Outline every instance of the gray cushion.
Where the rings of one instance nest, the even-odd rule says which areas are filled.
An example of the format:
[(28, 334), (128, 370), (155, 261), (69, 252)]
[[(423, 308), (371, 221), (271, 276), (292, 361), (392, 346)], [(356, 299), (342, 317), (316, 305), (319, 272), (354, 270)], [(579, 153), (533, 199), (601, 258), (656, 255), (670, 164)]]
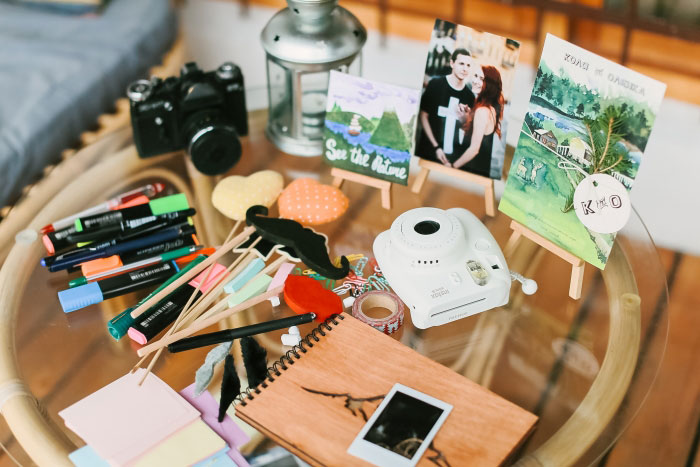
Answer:
[(149, 67), (159, 62), (174, 40), (176, 33), (176, 21), (169, 0), (112, 0), (99, 16), (67, 16), (0, 2), (0, 124), (0, 206), (14, 201), (23, 186), (37, 179), (46, 165), (57, 160), (60, 151), (77, 143), (80, 133), (93, 127), (99, 115), (112, 109), (115, 100), (124, 95), (126, 86), (132, 81), (145, 76)]

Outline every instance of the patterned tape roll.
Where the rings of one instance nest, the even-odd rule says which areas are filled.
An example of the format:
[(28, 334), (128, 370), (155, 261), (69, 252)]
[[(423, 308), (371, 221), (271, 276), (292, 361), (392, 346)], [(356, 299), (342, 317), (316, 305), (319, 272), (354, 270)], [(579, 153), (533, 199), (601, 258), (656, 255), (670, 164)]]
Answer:
[[(400, 299), (393, 293), (386, 291), (377, 290), (367, 292), (361, 295), (353, 302), (352, 313), (354, 317), (387, 334), (391, 334), (396, 331), (403, 324), (404, 318), (404, 306)], [(391, 311), (389, 316), (382, 318), (372, 318), (366, 315), (364, 311), (376, 307), (386, 308)]]

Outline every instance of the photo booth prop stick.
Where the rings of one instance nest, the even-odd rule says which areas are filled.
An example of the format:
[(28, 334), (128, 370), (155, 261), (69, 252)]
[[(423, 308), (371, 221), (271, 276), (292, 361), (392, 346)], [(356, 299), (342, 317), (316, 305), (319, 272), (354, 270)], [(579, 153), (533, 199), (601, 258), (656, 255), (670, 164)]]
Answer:
[(337, 168), (331, 168), (331, 174), (334, 178), (332, 184), (335, 187), (340, 189), (344, 181), (349, 181), (379, 189), (381, 193), (381, 204), (384, 209), (391, 210), (391, 182), (385, 180), (381, 180), (365, 175), (360, 174)]
[(425, 182), (431, 171), (442, 173), (446, 175), (460, 179), (467, 182), (478, 184), (484, 188), (485, 213), (494, 218), (496, 211), (495, 195), (494, 186), (494, 179), (467, 172), (457, 169), (448, 167), (441, 164), (423, 159), (419, 159), (418, 163), (421, 169), (415, 180), (411, 189), (413, 193), (419, 194)]
[(263, 217), (267, 215), (268, 209), (263, 206), (253, 206), (246, 212), (246, 223), (255, 227), (256, 231), (265, 239), (293, 248), (297, 252), (300, 259), (308, 266), (326, 277), (333, 279), (342, 279), (348, 275), (350, 268), (349, 262), (346, 257), (341, 257), (340, 267), (336, 267), (331, 261), (328, 255), (327, 244), (327, 238), (302, 225), (295, 221), (287, 219)]
[(512, 220), (510, 226), (513, 232), (506, 245), (504, 251), (505, 257), (510, 257), (513, 253), (521, 237), (525, 237), (557, 256), (568, 262), (572, 265), (572, 271), (569, 292), (569, 296), (576, 300), (580, 299), (581, 295), (585, 263), (582, 259), (572, 254), (514, 220)]
[(245, 227), (241, 233), (226, 243), (214, 253), (205, 260), (189, 271), (188, 274), (182, 276), (160, 292), (139, 306), (131, 312), (131, 317), (136, 318), (175, 290), (177, 288), (188, 281), (208, 267), (216, 261), (222, 256), (236, 247), (243, 241), (249, 237), (255, 230), (253, 227)]

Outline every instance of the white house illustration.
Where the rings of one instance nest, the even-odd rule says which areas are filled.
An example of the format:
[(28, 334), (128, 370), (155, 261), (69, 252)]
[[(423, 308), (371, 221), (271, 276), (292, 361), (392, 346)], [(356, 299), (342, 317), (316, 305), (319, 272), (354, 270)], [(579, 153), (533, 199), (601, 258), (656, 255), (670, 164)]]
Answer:
[(569, 145), (560, 145), (557, 149), (557, 153), (564, 157), (568, 157), (585, 167), (591, 166), (592, 161), (592, 148), (584, 141), (578, 137), (574, 137), (569, 140)]
[(557, 150), (558, 143), (557, 139), (551, 130), (541, 129), (536, 129), (533, 134), (534, 139), (536, 140), (553, 151)]

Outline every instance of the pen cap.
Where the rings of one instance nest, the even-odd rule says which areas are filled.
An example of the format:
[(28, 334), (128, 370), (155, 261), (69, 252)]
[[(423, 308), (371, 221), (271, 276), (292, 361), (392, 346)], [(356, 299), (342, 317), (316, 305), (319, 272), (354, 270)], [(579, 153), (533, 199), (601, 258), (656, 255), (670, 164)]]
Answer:
[(159, 215), (175, 211), (179, 211), (189, 209), (189, 204), (185, 195), (181, 193), (179, 194), (168, 196), (150, 201), (149, 204), (153, 215)]
[(103, 301), (103, 295), (98, 283), (93, 282), (77, 287), (64, 290), (58, 292), (58, 297), (64, 312), (67, 313), (86, 307), (90, 305), (99, 303)]

